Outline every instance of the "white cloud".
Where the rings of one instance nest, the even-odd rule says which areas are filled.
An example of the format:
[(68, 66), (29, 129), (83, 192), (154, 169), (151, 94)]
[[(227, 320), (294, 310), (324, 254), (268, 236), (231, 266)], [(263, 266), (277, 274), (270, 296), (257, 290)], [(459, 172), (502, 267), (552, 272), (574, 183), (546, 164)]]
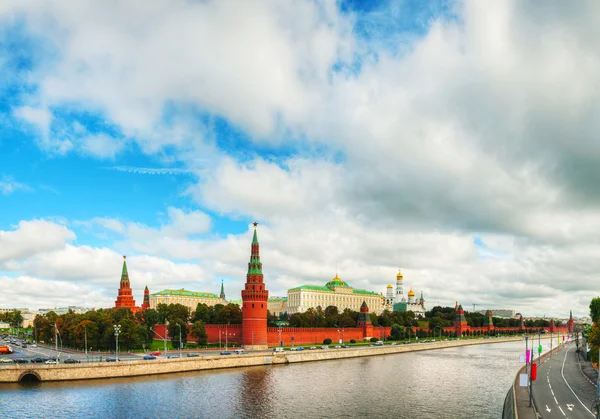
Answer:
[(114, 159), (115, 155), (124, 148), (123, 142), (116, 140), (116, 139), (105, 134), (99, 133), (101, 134), (90, 135), (86, 136), (80, 140), (81, 145), (80, 146), (84, 152), (99, 158), (107, 158)]
[[(583, 315), (595, 290), (598, 223), (600, 167), (597, 143), (599, 18), (592, 3), (535, 5), (518, 2), (483, 3), (473, 0), (456, 5), (458, 20), (433, 19), (422, 37), (414, 37), (396, 53), (366, 44), (352, 32), (353, 17), (339, 13), (334, 2), (161, 2), (151, 4), (82, 2), (75, 5), (58, 2), (15, 2), (15, 13), (22, 13), (29, 31), (54, 45), (58, 54), (30, 74), (39, 94), (14, 114), (43, 128), (53, 120), (35, 105), (66, 106), (100, 113), (149, 154), (173, 146), (174, 158), (193, 170), (202, 165), (199, 182), (188, 191), (204, 207), (226, 216), (255, 217), (265, 224), (260, 229), (268, 288), (279, 294), (301, 282), (326, 283), (338, 263), (341, 275), (354, 285), (383, 291), (399, 265), (406, 271), (406, 280), (434, 301), (512, 307), (524, 312), (565, 314), (570, 306)], [(231, 278), (231, 288), (240, 289), (249, 248), (249, 234), (190, 239), (190, 235), (206, 235), (212, 227), (206, 213), (171, 208), (161, 228), (121, 220), (104, 226), (123, 235), (119, 246), (151, 255), (199, 262), (203, 280), (221, 275)], [(196, 120), (189, 108), (224, 117), (257, 141), (280, 141), (293, 150), (298, 137), (316, 149), (285, 159), (247, 158), (239, 162), (215, 148), (210, 127)], [(60, 150), (85, 150), (101, 157), (115, 157), (120, 149), (112, 142), (78, 143), (82, 131), (55, 146)], [(358, 74), (335, 73), (330, 68), (337, 62), (360, 62)], [(492, 250), (483, 253), (472, 243), (479, 236)], [(191, 271), (176, 278), (188, 284)]]
[(4, 195), (8, 195), (13, 193), (17, 191), (30, 191), (31, 189), (29, 186), (15, 181), (10, 177), (4, 176), (6, 177), (0, 178), (0, 194)]
[(35, 126), (45, 135), (48, 133), (52, 120), (52, 113), (48, 109), (44, 108), (39, 108), (28, 106), (23, 106), (14, 109), (13, 112), (16, 117), (25, 121)]
[(0, 246), (3, 250), (0, 254), (0, 263), (15, 260), (25, 259), (39, 253), (55, 250), (63, 247), (65, 243), (76, 239), (76, 237), (73, 231), (69, 230), (66, 226), (43, 220), (34, 220), (30, 221), (20, 221), (15, 230), (9, 231), (4, 231), (0, 230)]

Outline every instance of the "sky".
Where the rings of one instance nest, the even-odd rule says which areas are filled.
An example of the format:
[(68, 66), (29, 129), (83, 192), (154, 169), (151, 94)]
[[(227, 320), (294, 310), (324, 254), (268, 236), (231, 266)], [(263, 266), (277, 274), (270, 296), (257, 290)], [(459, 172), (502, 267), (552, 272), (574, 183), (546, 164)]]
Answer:
[(223, 280), (227, 298), (239, 299), (250, 254), (252, 222), (257, 221), (266, 287), (272, 296), (285, 296), (287, 289), (303, 284), (324, 284), (337, 274), (353, 287), (384, 293), (401, 268), (406, 287), (425, 294), (426, 306), (462, 304), (466, 309), (510, 308), (529, 316), (587, 316), (591, 299), (597, 296), (600, 246), (600, 146), (597, 134), (600, 117), (600, 20), (596, 2), (530, 1), (330, 1), (138, 0), (124, 1), (4, 0), (0, 8), (0, 308), (112, 307), (117, 294), (123, 254), (127, 257), (132, 289), (139, 304), (146, 284), (153, 293), (169, 287), (217, 293)]

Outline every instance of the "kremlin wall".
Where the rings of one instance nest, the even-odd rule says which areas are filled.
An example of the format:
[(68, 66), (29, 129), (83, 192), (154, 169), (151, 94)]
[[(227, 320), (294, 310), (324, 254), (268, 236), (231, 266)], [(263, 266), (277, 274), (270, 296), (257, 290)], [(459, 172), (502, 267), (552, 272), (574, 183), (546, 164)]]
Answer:
[[(353, 340), (361, 341), (373, 338), (384, 340), (390, 333), (391, 327), (373, 327), (370, 317), (370, 311), (368, 302), (376, 306), (374, 312), (378, 314), (385, 309), (392, 308), (396, 311), (412, 311), (416, 314), (425, 314), (423, 294), (417, 302), (412, 288), (408, 294), (408, 299), (404, 298), (401, 272), (397, 276), (396, 296), (392, 292), (392, 285), (388, 286), (386, 298), (376, 293), (352, 288), (337, 276), (323, 287), (315, 286), (301, 286), (290, 290), (297, 307), (289, 312), (301, 312), (310, 307), (334, 305), (339, 309), (350, 308), (356, 310), (358, 300), (362, 300), (356, 328), (310, 328), (288, 327), (267, 327), (267, 311), (269, 307), (269, 293), (264, 282), (256, 228), (258, 223), (254, 223), (254, 231), (251, 247), (251, 252), (245, 286), (241, 293), (242, 324), (231, 325), (219, 324), (206, 324), (206, 330), (209, 343), (226, 342), (257, 350), (280, 345), (287, 346), (291, 345), (320, 344), (326, 337), (337, 343), (338, 339), (345, 341)], [(165, 290), (152, 295), (152, 301), (147, 285), (144, 292), (144, 299), (141, 307), (136, 306), (132, 293), (126, 263), (125, 255), (115, 308), (129, 308), (133, 313), (157, 306), (161, 303), (167, 304), (188, 302), (188, 306), (193, 311), (196, 305), (190, 306), (188, 301), (216, 304), (227, 304), (222, 284), (220, 297), (209, 293), (196, 293), (184, 290)], [(443, 327), (444, 331), (461, 336), (480, 332), (484, 334), (496, 331), (524, 331), (522, 315), (519, 328), (494, 328), (491, 310), (486, 312), (487, 321), (484, 327), (468, 327), (462, 306), (456, 303), (456, 317), (452, 327)], [(544, 328), (549, 333), (567, 333), (574, 330), (572, 312), (567, 325), (557, 327), (552, 322), (550, 327)], [(155, 340), (167, 335), (167, 325), (155, 325)], [(278, 298), (276, 303), (280, 305), (290, 300)], [(413, 332), (430, 329), (412, 327)], [(194, 340), (190, 335), (187, 340)]]

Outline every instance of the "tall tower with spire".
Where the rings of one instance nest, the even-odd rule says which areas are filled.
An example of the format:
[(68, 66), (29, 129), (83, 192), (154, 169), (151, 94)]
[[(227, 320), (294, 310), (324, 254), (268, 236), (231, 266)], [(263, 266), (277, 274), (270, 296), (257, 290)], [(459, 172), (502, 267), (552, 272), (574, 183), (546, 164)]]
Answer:
[(396, 293), (395, 297), (394, 302), (395, 303), (405, 302), (406, 300), (403, 293), (403, 276), (400, 270), (396, 276)]
[(141, 306), (142, 310), (146, 310), (150, 308), (149, 295), (149, 290), (147, 286), (147, 284), (144, 291), (143, 305)]
[(265, 349), (268, 347), (267, 338), (267, 310), (268, 292), (263, 281), (262, 264), (260, 260), (258, 239), (256, 230), (258, 223), (255, 222), (253, 238), (251, 246), (251, 254), (249, 263), (245, 288), (241, 291), (242, 297), (242, 344), (247, 348), (254, 347), (254, 349)]
[[(115, 302), (115, 308), (128, 308), (133, 311), (136, 311), (135, 301), (133, 297), (128, 274), (126, 260), (126, 256), (123, 256), (123, 263), (122, 274), (117, 299)], [(139, 308), (136, 309), (139, 310)]]
[(222, 281), (220, 294), (220, 298), (223, 300), (227, 299), (226, 298), (224, 288), (223, 279)]
[(568, 332), (570, 333), (574, 332), (575, 329), (574, 324), (574, 320), (572, 314), (572, 310), (570, 310), (570, 316), (567, 324), (568, 328)]

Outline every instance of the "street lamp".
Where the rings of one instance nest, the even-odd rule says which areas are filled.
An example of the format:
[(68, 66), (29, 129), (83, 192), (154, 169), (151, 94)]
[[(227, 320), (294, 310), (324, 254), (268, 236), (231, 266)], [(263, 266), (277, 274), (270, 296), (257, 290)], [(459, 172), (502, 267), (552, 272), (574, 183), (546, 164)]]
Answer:
[(159, 333), (157, 333), (155, 329), (151, 328), (149, 329), (151, 330), (162, 339), (163, 339), (164, 343), (164, 354), (166, 357), (167, 349), (167, 341), (166, 337), (161, 336)]
[(119, 361), (118, 356), (118, 352), (119, 348), (118, 344), (118, 340), (121, 329), (121, 325), (114, 325), (114, 331), (116, 339), (116, 357), (115, 357), (117, 362)]
[(84, 325), (84, 334), (85, 350), (86, 358), (88, 354), (87, 345), (87, 332), (86, 325)]
[(280, 325), (278, 329), (279, 341), (280, 345), (278, 346), (282, 347), (283, 346), (282, 343), (283, 343), (281, 339), (282, 330)]
[(181, 324), (179, 323), (175, 324), (179, 327), (179, 356), (181, 359), (182, 355), (182, 339), (181, 328)]

